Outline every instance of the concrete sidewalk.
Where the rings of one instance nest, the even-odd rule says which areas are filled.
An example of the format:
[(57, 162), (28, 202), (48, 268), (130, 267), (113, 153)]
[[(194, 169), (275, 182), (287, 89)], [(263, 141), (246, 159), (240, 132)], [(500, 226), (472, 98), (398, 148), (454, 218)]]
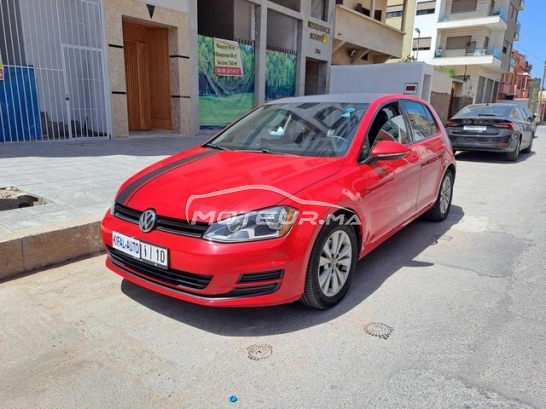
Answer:
[(167, 156), (205, 142), (216, 131), (204, 131), (196, 136), (186, 137), (171, 135), (150, 135), (113, 140), (95, 139), (82, 139), (59, 142), (36, 142), (0, 144), (0, 188), (15, 187), (33, 196), (43, 199), (47, 204), (0, 212), (0, 280), (86, 255), (102, 252), (102, 244), (99, 233), (99, 225), (104, 213), (110, 206), (117, 190), (124, 180), (146, 166)]

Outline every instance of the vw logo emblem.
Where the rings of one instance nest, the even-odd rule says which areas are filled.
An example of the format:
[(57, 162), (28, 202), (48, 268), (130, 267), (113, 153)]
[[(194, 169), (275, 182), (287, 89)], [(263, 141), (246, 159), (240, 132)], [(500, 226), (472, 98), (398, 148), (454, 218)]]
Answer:
[(142, 232), (147, 233), (154, 229), (156, 225), (157, 221), (157, 215), (155, 211), (151, 209), (149, 209), (142, 213), (142, 214), (139, 220), (139, 226)]

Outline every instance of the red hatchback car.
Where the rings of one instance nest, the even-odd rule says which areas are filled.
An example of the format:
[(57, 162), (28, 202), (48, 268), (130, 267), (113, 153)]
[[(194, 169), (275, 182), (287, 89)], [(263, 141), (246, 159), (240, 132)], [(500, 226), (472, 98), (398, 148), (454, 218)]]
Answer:
[(151, 290), (197, 304), (229, 307), (268, 306), (298, 301), (320, 310), (332, 307), (342, 299), (351, 284), (358, 260), (421, 215), (435, 221), (444, 220), (450, 210), (456, 166), (450, 142), (434, 109), (425, 101), (411, 96), (397, 95), (342, 94), (287, 98), (268, 103), (252, 111), (222, 131), (206, 144), (172, 156), (145, 169), (125, 182), (118, 191), (114, 204), (102, 221), (102, 234), (108, 253), (106, 264), (112, 270), (128, 280)]

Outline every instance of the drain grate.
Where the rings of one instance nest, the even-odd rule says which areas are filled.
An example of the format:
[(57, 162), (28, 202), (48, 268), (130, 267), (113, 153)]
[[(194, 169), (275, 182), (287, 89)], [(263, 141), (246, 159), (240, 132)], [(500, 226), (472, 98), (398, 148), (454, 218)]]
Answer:
[(265, 359), (269, 358), (272, 354), (272, 346), (271, 346), (267, 344), (254, 344), (256, 345), (252, 345), (247, 348), (248, 354), (248, 358), (256, 361)]
[(386, 340), (390, 335), (393, 331), (395, 329), (385, 324), (377, 322), (372, 322), (370, 323), (369, 323), (364, 326), (364, 330), (369, 334), (376, 337), (381, 338)]

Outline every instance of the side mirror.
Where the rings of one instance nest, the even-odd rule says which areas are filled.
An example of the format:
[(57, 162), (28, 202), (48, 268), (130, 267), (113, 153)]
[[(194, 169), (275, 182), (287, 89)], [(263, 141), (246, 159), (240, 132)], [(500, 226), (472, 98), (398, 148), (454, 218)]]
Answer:
[(368, 158), (363, 161), (363, 163), (369, 164), (373, 163), (377, 161), (386, 160), (394, 160), (404, 158), (410, 152), (409, 148), (405, 145), (398, 142), (392, 141), (380, 141), (373, 147)]

